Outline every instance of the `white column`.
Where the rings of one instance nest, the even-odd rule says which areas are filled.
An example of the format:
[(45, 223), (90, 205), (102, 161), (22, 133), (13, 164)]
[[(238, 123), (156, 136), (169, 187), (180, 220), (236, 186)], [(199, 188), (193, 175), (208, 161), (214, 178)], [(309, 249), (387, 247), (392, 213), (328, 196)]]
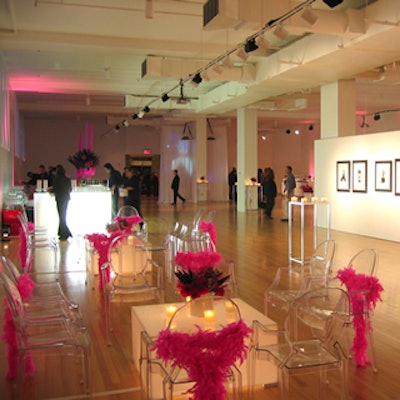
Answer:
[(356, 105), (355, 80), (342, 80), (325, 85), (321, 87), (321, 139), (344, 136), (351, 136), (356, 134)]
[(245, 183), (250, 180), (251, 177), (257, 177), (257, 110), (251, 109), (244, 109), (242, 108), (237, 110), (237, 168), (238, 184), (237, 189), (238, 193), (237, 210), (244, 212), (246, 209), (246, 190)]
[[(196, 161), (194, 171), (194, 177), (196, 181), (202, 176), (207, 179), (207, 123), (206, 118), (201, 118), (195, 120), (196, 126), (196, 142), (195, 157)], [(196, 185), (196, 193), (194, 197), (196, 203), (199, 201), (197, 191), (197, 182)]]

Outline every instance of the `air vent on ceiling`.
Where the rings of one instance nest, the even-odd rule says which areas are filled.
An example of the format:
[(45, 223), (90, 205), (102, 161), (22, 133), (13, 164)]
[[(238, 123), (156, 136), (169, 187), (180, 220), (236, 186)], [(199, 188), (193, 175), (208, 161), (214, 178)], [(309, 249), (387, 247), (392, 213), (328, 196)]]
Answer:
[(218, 15), (219, 11), (219, 0), (208, 0), (203, 6), (203, 27), (207, 25), (212, 19)]

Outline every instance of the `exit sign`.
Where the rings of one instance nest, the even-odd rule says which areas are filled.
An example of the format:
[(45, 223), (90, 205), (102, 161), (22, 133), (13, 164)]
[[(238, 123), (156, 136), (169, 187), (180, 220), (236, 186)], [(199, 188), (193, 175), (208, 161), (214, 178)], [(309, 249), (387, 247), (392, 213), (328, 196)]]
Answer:
[(150, 149), (144, 149), (143, 152), (143, 154), (148, 155), (152, 154), (151, 153)]

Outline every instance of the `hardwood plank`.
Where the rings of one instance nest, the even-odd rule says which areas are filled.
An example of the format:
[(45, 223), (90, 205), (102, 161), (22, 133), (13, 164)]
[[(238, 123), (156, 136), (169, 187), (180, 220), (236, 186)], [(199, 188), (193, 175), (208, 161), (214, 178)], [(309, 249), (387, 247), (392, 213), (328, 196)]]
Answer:
[[(272, 220), (265, 220), (262, 210), (239, 214), (232, 203), (185, 204), (174, 207), (167, 205), (159, 205), (153, 200), (144, 199), (142, 208), (145, 218), (161, 219), (162, 225), (172, 227), (175, 221), (190, 223), (195, 213), (200, 207), (206, 210), (216, 210), (215, 223), (217, 230), (217, 250), (226, 257), (234, 260), (239, 297), (259, 310), (263, 312), (263, 293), (270, 284), (278, 267), (288, 264), (287, 244), (288, 224), (280, 221), (281, 209), (279, 200)], [(63, 243), (60, 247), (59, 261), (56, 267), (62, 284), (69, 296), (80, 305), (91, 336), (92, 350), (92, 376), (94, 397), (104, 400), (141, 399), (140, 380), (132, 361), (131, 348), (130, 303), (113, 302), (113, 323), (112, 346), (107, 346), (105, 335), (104, 313), (101, 294), (96, 278), (93, 289), (85, 284), (86, 277), (84, 244), (80, 238), (75, 238), (71, 243)], [(382, 296), (383, 302), (378, 304), (373, 320), (378, 373), (374, 374), (370, 368), (357, 368), (351, 359), (349, 363), (349, 383), (351, 400), (387, 400), (400, 398), (400, 381), (398, 377), (400, 338), (399, 332), (400, 284), (397, 267), (400, 251), (400, 243), (393, 242), (332, 230), (332, 237), (337, 243), (337, 250), (334, 262), (334, 270), (344, 267), (353, 254), (363, 248), (372, 247), (378, 250), (379, 256), (378, 276), (385, 289)], [(24, 399), (66, 398), (79, 394), (79, 383), (69, 371), (79, 368), (59, 359), (47, 361), (37, 361), (37, 372), (26, 383)], [(18, 264), (18, 239), (14, 238), (9, 242), (1, 242), (0, 251)], [(257, 391), (255, 399), (279, 400), (278, 388), (268, 388)], [(301, 399), (316, 382), (312, 380), (306, 383), (299, 381), (292, 399)], [(13, 399), (10, 383), (0, 377), (0, 398), (6, 400)], [(6, 354), (5, 343), (0, 341), (0, 376), (4, 377), (6, 369)], [(175, 301), (179, 298), (171, 285), (166, 282), (165, 301)], [(310, 239), (312, 235), (311, 224), (306, 222), (307, 253), (311, 252)], [(53, 272), (55, 266), (43, 264), (34, 266), (39, 272)], [(333, 380), (331, 398), (336, 398), (337, 386)], [(322, 241), (325, 237), (325, 230), (318, 230), (318, 236)], [(52, 274), (41, 274), (39, 279), (50, 279)], [(299, 228), (299, 221), (295, 215), (294, 230)], [(0, 307), (0, 319), (4, 308)], [(299, 251), (297, 243), (293, 250)]]

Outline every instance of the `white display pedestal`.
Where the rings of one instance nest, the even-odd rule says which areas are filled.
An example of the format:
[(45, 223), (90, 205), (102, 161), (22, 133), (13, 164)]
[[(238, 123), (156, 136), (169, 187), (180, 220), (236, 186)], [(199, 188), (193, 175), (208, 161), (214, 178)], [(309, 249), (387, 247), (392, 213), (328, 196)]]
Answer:
[(246, 185), (246, 210), (250, 211), (257, 210), (258, 210), (258, 191), (260, 186), (258, 185)]
[[(326, 230), (326, 240), (330, 240), (330, 205), (327, 201), (319, 202), (318, 201), (312, 202), (308, 201), (290, 201), (288, 207), (288, 250), (289, 262), (290, 266), (293, 262), (304, 266), (305, 260), (305, 253), (304, 249), (305, 243), (304, 233), (305, 213), (305, 208), (313, 207), (313, 249), (315, 250), (318, 244), (317, 241), (318, 213), (320, 208), (326, 208), (326, 221), (327, 225)], [(300, 207), (300, 256), (293, 256), (293, 221), (294, 207)]]
[(206, 182), (197, 182), (197, 201), (200, 202), (207, 202), (208, 198), (208, 183)]

